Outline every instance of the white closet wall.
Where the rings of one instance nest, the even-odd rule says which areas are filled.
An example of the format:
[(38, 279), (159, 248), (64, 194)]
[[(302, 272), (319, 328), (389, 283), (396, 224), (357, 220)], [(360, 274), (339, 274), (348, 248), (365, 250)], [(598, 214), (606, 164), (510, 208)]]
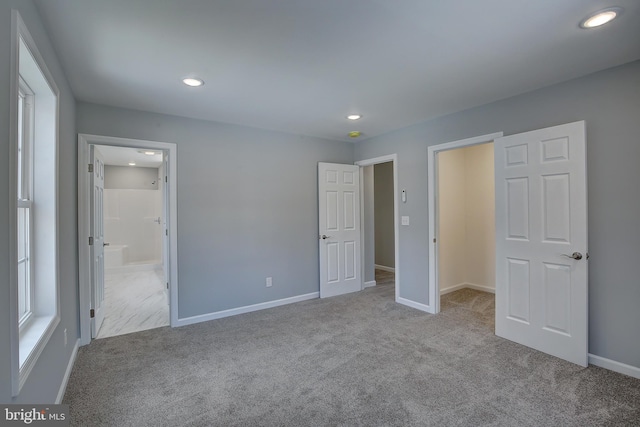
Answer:
[(438, 194), (439, 244), (438, 265), (439, 281), (441, 293), (465, 287), (470, 287), (492, 291), (495, 287), (495, 208), (493, 144), (484, 144), (438, 153)]

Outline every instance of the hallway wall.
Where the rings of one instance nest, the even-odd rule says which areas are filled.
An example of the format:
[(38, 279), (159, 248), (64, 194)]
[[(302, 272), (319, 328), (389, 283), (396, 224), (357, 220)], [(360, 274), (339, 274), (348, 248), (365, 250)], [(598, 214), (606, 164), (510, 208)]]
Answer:
[(387, 162), (374, 165), (374, 208), (375, 212), (374, 216), (375, 226), (375, 264), (391, 268), (395, 268), (395, 249), (394, 226), (394, 195), (393, 162)]

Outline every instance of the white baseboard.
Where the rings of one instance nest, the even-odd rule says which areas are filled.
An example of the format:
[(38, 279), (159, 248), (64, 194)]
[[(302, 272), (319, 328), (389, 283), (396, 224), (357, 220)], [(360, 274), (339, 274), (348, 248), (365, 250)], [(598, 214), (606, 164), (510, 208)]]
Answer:
[(376, 264), (374, 265), (375, 269), (383, 270), (384, 271), (391, 272), (395, 273), (395, 268), (381, 265)]
[(468, 288), (486, 292), (495, 294), (495, 288), (489, 287), (484, 285), (480, 285), (466, 282), (451, 286), (447, 288), (440, 289), (440, 295), (444, 295), (461, 289)]
[(636, 378), (640, 379), (640, 368), (619, 362), (599, 356), (591, 354), (588, 354), (588, 363), (597, 366), (613, 371)]
[(376, 286), (376, 282), (377, 281), (374, 280), (370, 281), (364, 282), (363, 288), (373, 287)]
[(315, 292), (307, 294), (255, 304), (201, 315), (178, 319), (175, 326), (183, 326), (222, 318), (261, 310), (289, 304), (317, 298), (319, 298), (319, 292)]
[(434, 312), (433, 306), (420, 303), (414, 301), (399, 297), (396, 297), (396, 302), (425, 312), (433, 314)]
[(63, 380), (59, 389), (58, 394), (54, 403), (58, 404), (62, 403), (69, 379), (76, 359), (78, 350), (80, 345), (80, 339), (77, 339), (75, 343), (66, 369), (64, 375)]
[(444, 295), (453, 292), (467, 287), (467, 283), (462, 283), (455, 285), (445, 288), (441, 288), (440, 291), (440, 295)]

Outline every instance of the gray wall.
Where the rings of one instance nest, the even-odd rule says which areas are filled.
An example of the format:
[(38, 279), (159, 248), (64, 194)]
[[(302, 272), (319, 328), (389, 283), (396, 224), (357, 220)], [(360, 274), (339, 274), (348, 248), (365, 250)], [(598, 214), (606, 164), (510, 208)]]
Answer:
[[(30, 0), (5, 0), (0, 3), (0, 81), (0, 243), (0, 298), (0, 384), (0, 402), (33, 403), (48, 403), (54, 401), (58, 392), (74, 346), (78, 336), (77, 221), (77, 143), (75, 131), (75, 101), (34, 6)], [(60, 91), (59, 103), (60, 111), (59, 117), (58, 220), (58, 240), (60, 299), (60, 312), (61, 320), (35, 366), (17, 399), (12, 400), (11, 395), (9, 328), (9, 235), (16, 231), (9, 227), (9, 215), (8, 200), (12, 192), (9, 186), (9, 166), (11, 159), (9, 148), (9, 111), (11, 100), (10, 93), (11, 9), (19, 10)], [(70, 344), (65, 348), (63, 342), (63, 332), (66, 327)]]
[[(353, 163), (353, 144), (177, 117), (78, 103), (78, 132), (83, 133), (169, 142), (177, 143), (178, 230), (179, 318), (185, 318), (319, 291), (317, 162)], [(266, 288), (264, 279), (273, 276), (273, 287)]]
[(358, 143), (355, 154), (356, 161), (393, 153), (398, 153), (399, 188), (405, 188), (410, 196), (406, 204), (400, 204), (400, 215), (411, 215), (411, 225), (400, 229), (400, 250), (402, 277), (400, 296), (417, 302), (428, 303), (427, 279), (428, 275), (427, 146), (500, 131), (508, 135), (580, 120), (587, 120), (587, 133), (589, 254), (589, 353), (640, 368), (640, 309), (640, 281), (638, 277), (637, 264), (640, 251), (640, 197), (638, 191), (640, 180), (640, 60), (632, 63), (501, 101), (436, 119)]
[(156, 190), (160, 187), (158, 185), (159, 179), (159, 172), (158, 168), (144, 167), (121, 166), (105, 165), (105, 176), (104, 189), (135, 189)]
[(364, 222), (362, 229), (364, 244), (364, 282), (375, 281), (375, 234), (374, 189), (374, 165), (362, 167), (363, 171), (363, 182), (361, 188), (363, 195), (363, 218)]
[(393, 176), (393, 161), (374, 165), (374, 194), (375, 216), (375, 264), (392, 268), (395, 268), (394, 216), (394, 199)]

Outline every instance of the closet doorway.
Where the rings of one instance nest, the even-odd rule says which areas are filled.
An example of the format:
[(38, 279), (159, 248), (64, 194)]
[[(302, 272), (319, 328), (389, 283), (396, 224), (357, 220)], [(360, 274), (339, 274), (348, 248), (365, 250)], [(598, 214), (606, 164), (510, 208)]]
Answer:
[(437, 264), (439, 289), (441, 308), (456, 307), (466, 308), (486, 317), (493, 323), (495, 312), (494, 298), (495, 290), (495, 200), (494, 177), (494, 155), (493, 142), (443, 151), (437, 154), (437, 187), (438, 201), (437, 205), (438, 233), (436, 238), (438, 242)]
[(493, 317), (494, 297), (487, 294), (495, 294), (495, 226), (494, 139), (502, 135), (498, 133), (440, 145), (429, 149), (429, 168), (433, 171), (429, 183), (429, 192), (434, 196), (430, 203), (430, 236), (432, 240), (430, 252), (430, 285), (430, 304), (435, 314), (441, 310), (441, 296), (446, 304), (455, 303), (471, 305), (478, 303), (491, 312), (486, 315)]

